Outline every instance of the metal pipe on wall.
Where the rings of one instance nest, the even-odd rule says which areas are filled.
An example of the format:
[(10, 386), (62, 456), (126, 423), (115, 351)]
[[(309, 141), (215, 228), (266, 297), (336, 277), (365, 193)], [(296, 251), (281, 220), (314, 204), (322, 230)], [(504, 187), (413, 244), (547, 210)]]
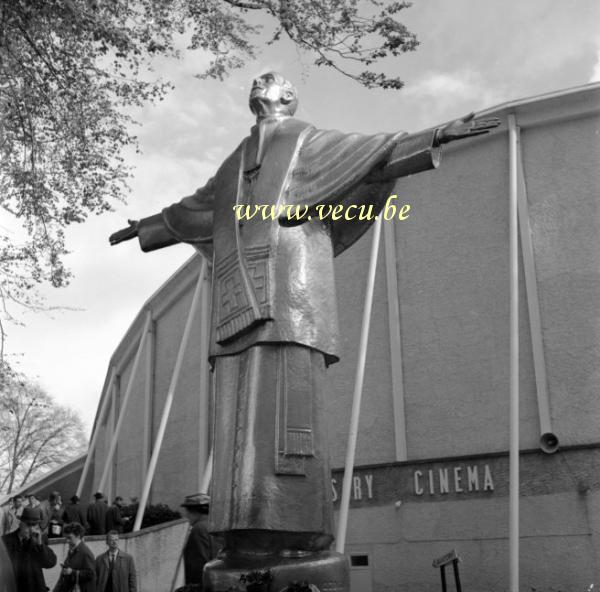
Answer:
[(197, 310), (207, 267), (207, 261), (203, 257), (199, 275), (180, 345), (174, 368), (161, 419), (148, 468), (133, 529), (134, 532), (140, 529), (143, 516), (148, 499), (150, 488), (155, 472), (158, 459), (165, 433), (166, 427), (178, 382), (185, 352), (194, 318)]
[(517, 171), (518, 139), (516, 121), (514, 114), (508, 114), (509, 155), (509, 260), (510, 294), (510, 407), (509, 415), (510, 433), (509, 460), (509, 560), (510, 592), (519, 592), (519, 329), (518, 306), (518, 236)]
[(529, 213), (523, 163), (521, 135), (518, 125), (516, 129), (517, 141), (517, 192), (518, 214), (526, 293), (527, 297), (536, 389), (540, 427), (540, 447), (543, 452), (550, 454), (558, 451), (559, 441), (552, 429), (549, 398), (544, 354), (540, 311), (533, 248), (529, 218)]

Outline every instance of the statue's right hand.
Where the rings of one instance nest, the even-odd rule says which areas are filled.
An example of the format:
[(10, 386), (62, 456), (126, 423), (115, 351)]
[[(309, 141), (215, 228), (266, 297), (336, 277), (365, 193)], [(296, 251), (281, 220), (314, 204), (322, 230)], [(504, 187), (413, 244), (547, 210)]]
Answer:
[(111, 245), (115, 245), (122, 242), (135, 238), (138, 234), (138, 221), (134, 220), (128, 220), (129, 226), (114, 233), (110, 235), (109, 240)]

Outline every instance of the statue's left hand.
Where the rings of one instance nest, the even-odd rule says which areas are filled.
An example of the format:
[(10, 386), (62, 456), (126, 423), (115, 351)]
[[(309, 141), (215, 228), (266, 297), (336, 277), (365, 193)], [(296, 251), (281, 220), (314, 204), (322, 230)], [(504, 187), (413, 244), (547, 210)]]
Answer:
[(438, 130), (437, 141), (441, 144), (447, 143), (464, 138), (472, 137), (488, 133), (492, 129), (496, 127), (500, 124), (500, 120), (496, 117), (484, 119), (474, 119), (475, 114), (472, 113), (462, 118), (456, 120), (446, 125)]

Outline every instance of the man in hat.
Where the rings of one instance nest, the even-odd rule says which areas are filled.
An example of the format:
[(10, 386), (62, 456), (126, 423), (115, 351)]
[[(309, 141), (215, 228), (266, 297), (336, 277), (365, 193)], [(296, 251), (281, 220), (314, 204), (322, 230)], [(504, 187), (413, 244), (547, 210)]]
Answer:
[(87, 533), (89, 526), (87, 521), (86, 512), (80, 503), (80, 499), (77, 495), (73, 495), (70, 499), (70, 503), (65, 508), (63, 512), (62, 519), (65, 524), (72, 523), (78, 523), (82, 525)]
[(203, 569), (205, 564), (216, 556), (216, 550), (211, 537), (208, 533), (208, 518), (210, 497), (202, 492), (194, 495), (187, 496), (181, 505), (184, 509), (185, 516), (190, 524), (189, 534), (183, 552), (185, 581), (186, 585), (193, 584), (199, 586), (199, 591), (203, 590)]
[(123, 498), (120, 496), (116, 496), (113, 501), (113, 505), (109, 509), (106, 516), (106, 531), (108, 532), (114, 530), (119, 533), (123, 533), (125, 524), (129, 519), (129, 517), (122, 517)]
[(47, 590), (42, 570), (54, 567), (57, 561), (55, 553), (49, 548), (46, 536), (42, 534), (40, 525), (41, 521), (39, 511), (34, 508), (25, 507), (20, 518), (19, 528), (13, 532), (1, 538), (11, 562), (16, 588), (20, 592), (43, 592)]
[(40, 501), (34, 493), (30, 492), (30, 493), (25, 494), (27, 501), (28, 507), (34, 509), (39, 514), (40, 518), (40, 523), (42, 531), (43, 532), (47, 525), (47, 520)]
[(60, 492), (54, 490), (50, 495), (46, 507), (46, 513), (48, 520), (47, 534), (49, 539), (62, 537), (64, 522), (62, 516), (64, 512), (64, 506), (62, 502), (62, 498)]
[(89, 530), (88, 534), (93, 535), (100, 535), (106, 533), (106, 516), (109, 510), (107, 505), (104, 500), (104, 495), (100, 492), (96, 492), (94, 495), (95, 501), (87, 508), (87, 521), (89, 525)]

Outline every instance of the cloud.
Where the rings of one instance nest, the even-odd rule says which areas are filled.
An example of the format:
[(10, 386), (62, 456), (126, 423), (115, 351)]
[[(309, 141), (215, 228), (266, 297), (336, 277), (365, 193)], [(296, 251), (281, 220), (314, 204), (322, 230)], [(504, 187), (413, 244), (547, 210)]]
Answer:
[(405, 98), (434, 99), (438, 102), (451, 102), (468, 100), (485, 105), (498, 99), (497, 91), (489, 88), (481, 74), (473, 71), (460, 71), (456, 72), (433, 72), (415, 82), (405, 90)]
[(508, 98), (509, 91), (502, 85), (491, 86), (480, 72), (463, 69), (459, 71), (450, 72), (432, 71), (417, 79), (403, 90), (403, 99), (405, 108), (416, 114), (412, 122), (415, 127), (425, 127), (466, 114), (467, 112), (480, 110), (502, 102)]

